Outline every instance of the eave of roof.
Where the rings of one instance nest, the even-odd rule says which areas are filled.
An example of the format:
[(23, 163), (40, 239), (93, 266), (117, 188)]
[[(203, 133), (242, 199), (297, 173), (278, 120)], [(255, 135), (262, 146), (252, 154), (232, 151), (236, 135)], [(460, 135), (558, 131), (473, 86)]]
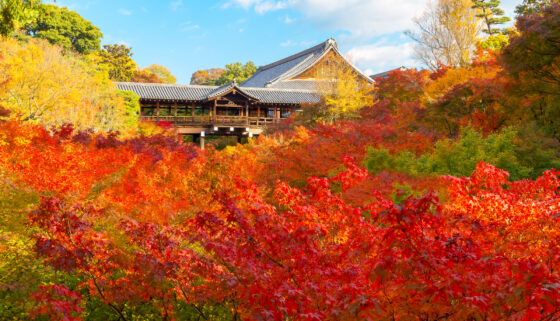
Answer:
[(205, 99), (207, 100), (211, 100), (218, 97), (225, 95), (231, 92), (236, 91), (250, 100), (258, 101), (258, 98), (255, 97), (244, 91), (242, 88), (238, 87), (237, 82), (233, 81), (214, 90), (207, 95)]
[(317, 91), (311, 90), (264, 88), (240, 87), (230, 84), (221, 87), (213, 86), (185, 85), (156, 84), (152, 83), (142, 83), (120, 82), (116, 86), (122, 90), (129, 90), (134, 92), (139, 95), (141, 99), (148, 100), (176, 101), (195, 102), (204, 102), (220, 96), (230, 90), (237, 90), (242, 94), (256, 102), (267, 104), (288, 104), (317, 103), (320, 99), (320, 95)]

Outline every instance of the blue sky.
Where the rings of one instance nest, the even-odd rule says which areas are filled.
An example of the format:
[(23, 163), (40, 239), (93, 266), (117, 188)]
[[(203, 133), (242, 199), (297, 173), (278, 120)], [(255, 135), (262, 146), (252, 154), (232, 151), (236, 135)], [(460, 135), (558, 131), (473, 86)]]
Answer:
[[(157, 0), (57, 0), (56, 4), (67, 7), (77, 12), (100, 28), (104, 35), (103, 43), (121, 43), (132, 47), (134, 59), (141, 68), (156, 63), (166, 66), (178, 79), (178, 83), (189, 83), (191, 75), (195, 70), (222, 67), (227, 63), (253, 61), (257, 66), (267, 64), (322, 42), (332, 36), (338, 41), (340, 50), (360, 68), (368, 73), (381, 72), (401, 66), (414, 66), (418, 64), (412, 57), (412, 42), (402, 33), (411, 27), (411, 19), (421, 14), (428, 0)], [(522, 0), (502, 0), (502, 6), (512, 18), (515, 6)]]

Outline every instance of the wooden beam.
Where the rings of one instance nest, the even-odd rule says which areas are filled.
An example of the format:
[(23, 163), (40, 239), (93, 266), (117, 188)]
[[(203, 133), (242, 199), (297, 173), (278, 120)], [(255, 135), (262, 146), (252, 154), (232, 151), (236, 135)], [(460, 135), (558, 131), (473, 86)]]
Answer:
[(260, 114), (260, 105), (258, 105), (257, 110), (257, 126), (259, 126)]
[(191, 112), (192, 122), (194, 122), (195, 112), (195, 105), (193, 104), (191, 104)]
[(178, 112), (178, 106), (176, 101), (174, 104), (174, 117), (177, 118)]

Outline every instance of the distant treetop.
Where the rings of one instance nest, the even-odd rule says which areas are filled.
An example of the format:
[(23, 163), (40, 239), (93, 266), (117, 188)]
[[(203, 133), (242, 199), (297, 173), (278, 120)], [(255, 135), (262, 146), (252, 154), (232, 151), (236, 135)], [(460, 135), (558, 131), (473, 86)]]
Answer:
[(216, 81), (216, 85), (220, 86), (231, 82), (235, 79), (238, 83), (242, 83), (254, 74), (257, 70), (257, 68), (253, 62), (249, 61), (244, 65), (239, 62), (233, 63), (226, 65), (226, 70), (221, 74), (220, 78)]
[(523, 0), (523, 3), (517, 6), (515, 12), (518, 15), (526, 15), (534, 13), (539, 12), (545, 7), (555, 2), (555, 0)]
[(80, 53), (87, 54), (99, 50), (101, 41), (103, 35), (98, 27), (95, 26), (77, 13), (64, 7), (62, 8), (52, 4), (44, 4), (39, 6), (39, 14), (36, 20), (25, 25), (23, 29), (29, 35), (38, 38), (45, 39), (54, 44), (57, 44), (67, 49), (72, 49)]
[(167, 68), (161, 65), (155, 64), (153, 64), (149, 66), (144, 70), (154, 74), (165, 83), (171, 84), (175, 84), (177, 79), (172, 74)]
[(213, 69), (199, 70), (192, 74), (190, 85), (206, 85), (211, 86), (215, 85), (218, 80), (225, 71), (225, 69), (219, 68), (211, 68)]
[(511, 20), (509, 17), (504, 16), (504, 11), (500, 7), (500, 0), (472, 0), (473, 4), (473, 8), (477, 9), (481, 12), (475, 16), (482, 19), (485, 25), (484, 32), (490, 36), (493, 36), (501, 33), (505, 33), (505, 30), (495, 27), (503, 24)]

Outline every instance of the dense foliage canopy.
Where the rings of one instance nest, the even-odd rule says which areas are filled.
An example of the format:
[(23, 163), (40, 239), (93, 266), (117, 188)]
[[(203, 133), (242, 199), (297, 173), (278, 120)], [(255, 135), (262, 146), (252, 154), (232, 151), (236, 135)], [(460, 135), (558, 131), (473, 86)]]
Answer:
[(257, 69), (253, 62), (250, 61), (244, 64), (239, 62), (233, 63), (226, 65), (224, 72), (220, 74), (220, 77), (216, 80), (215, 85), (219, 86), (224, 85), (231, 82), (235, 80), (237, 83), (241, 83), (250, 77), (255, 73)]
[(64, 7), (60, 7), (52, 4), (44, 4), (39, 7), (38, 19), (24, 26), (25, 32), (34, 37), (45, 39), (54, 44), (57, 44), (67, 49), (72, 49), (80, 53), (87, 54), (100, 49), (100, 43), (103, 35), (98, 28), (82, 17), (79, 14)]
[(555, 4), (517, 19), (517, 29), (502, 52), (481, 47), (467, 64), (453, 68), (440, 66), (432, 70), (395, 70), (376, 80), (375, 99), (354, 90), (352, 77), (337, 85), (321, 104), (310, 106), (247, 144), (203, 151), (166, 128), (137, 123), (138, 95), (116, 90), (108, 76), (121, 80), (132, 78), (165, 81), (166, 74), (154, 69), (139, 71), (126, 47), (111, 46), (85, 57), (37, 39), (3, 39), (0, 43), (0, 285), (0, 320), (551, 320), (560, 319), (560, 176), (559, 114), (555, 110), (558, 93), (557, 42), (559, 5)]

